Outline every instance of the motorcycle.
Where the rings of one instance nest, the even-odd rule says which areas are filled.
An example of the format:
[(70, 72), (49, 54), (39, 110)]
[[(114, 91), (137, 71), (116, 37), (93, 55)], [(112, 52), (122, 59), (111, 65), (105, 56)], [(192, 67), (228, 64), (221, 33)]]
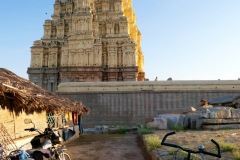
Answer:
[(47, 159), (54, 160), (70, 160), (72, 159), (70, 154), (65, 147), (65, 146), (60, 145), (62, 144), (62, 139), (58, 131), (55, 131), (50, 128), (45, 128), (44, 132), (40, 131), (39, 129), (35, 128), (35, 126), (31, 119), (25, 119), (23, 123), (28, 124), (32, 123), (34, 127), (30, 128), (26, 128), (25, 131), (36, 132), (40, 133), (39, 134), (39, 135), (33, 137), (33, 138), (30, 142), (32, 146), (32, 149), (26, 150), (27, 151), (21, 150), (12, 151), (7, 157), (11, 160), (43, 160)]

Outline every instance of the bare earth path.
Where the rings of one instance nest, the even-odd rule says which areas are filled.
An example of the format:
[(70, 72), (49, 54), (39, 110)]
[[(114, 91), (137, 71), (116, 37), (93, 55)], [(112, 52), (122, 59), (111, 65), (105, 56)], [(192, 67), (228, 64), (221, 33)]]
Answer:
[(81, 135), (80, 138), (68, 144), (67, 147), (71, 154), (72, 154), (73, 160), (150, 160), (151, 158), (144, 151), (143, 146), (140, 139), (136, 134), (108, 134), (103, 134), (101, 135)]

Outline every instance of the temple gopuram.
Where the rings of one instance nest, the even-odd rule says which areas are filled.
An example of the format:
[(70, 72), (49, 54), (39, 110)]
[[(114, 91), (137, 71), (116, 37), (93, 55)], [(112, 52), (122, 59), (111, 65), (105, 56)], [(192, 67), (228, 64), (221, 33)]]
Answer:
[(132, 5), (132, 0), (56, 0), (54, 6), (54, 12), (51, 20), (46, 20), (44, 24), (44, 34), (41, 40), (34, 41), (31, 51), (31, 62), (28, 70), (29, 80), (50, 91), (55, 91), (61, 82), (90, 82), (133, 81), (144, 81), (145, 75), (143, 67), (144, 57), (141, 48), (141, 34), (136, 24), (136, 17)]

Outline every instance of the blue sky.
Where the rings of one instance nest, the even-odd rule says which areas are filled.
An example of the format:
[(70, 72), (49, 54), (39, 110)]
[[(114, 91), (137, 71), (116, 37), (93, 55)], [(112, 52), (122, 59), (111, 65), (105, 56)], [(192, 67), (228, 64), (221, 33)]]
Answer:
[[(170, 77), (174, 80), (237, 80), (240, 76), (240, 4), (240, 0), (153, 0), (149, 1), (145, 0), (133, 0), (133, 5), (137, 18), (137, 24), (142, 34), (142, 48), (145, 60), (144, 65), (146, 77), (153, 81), (157, 75), (159, 80), (165, 80)], [(0, 30), (0, 66), (8, 69), (14, 72), (21, 77), (28, 78), (26, 71), (30, 64), (30, 48), (35, 40), (41, 39), (43, 32), (43, 24), (46, 19), (50, 19), (53, 12), (53, 4), (55, 0), (25, 0), (21, 1), (17, 0), (8, 0), (0, 2), (1, 17)]]

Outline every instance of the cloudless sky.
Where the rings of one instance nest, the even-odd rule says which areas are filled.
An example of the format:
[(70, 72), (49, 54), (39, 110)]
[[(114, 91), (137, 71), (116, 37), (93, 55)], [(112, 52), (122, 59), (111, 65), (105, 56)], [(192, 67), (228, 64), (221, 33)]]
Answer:
[[(174, 80), (237, 80), (240, 76), (240, 0), (133, 0), (133, 5), (137, 18), (137, 24), (142, 34), (142, 50), (144, 54), (144, 65), (146, 77), (153, 81), (157, 75), (158, 80), (166, 80), (170, 77)], [(0, 2), (0, 37), (0, 67), (8, 69), (20, 76), (28, 79), (27, 70), (30, 64), (30, 48), (35, 40), (40, 40), (43, 35), (43, 24), (46, 19), (51, 19), (51, 14), (53, 14), (53, 5), (56, 0), (8, 0)]]

